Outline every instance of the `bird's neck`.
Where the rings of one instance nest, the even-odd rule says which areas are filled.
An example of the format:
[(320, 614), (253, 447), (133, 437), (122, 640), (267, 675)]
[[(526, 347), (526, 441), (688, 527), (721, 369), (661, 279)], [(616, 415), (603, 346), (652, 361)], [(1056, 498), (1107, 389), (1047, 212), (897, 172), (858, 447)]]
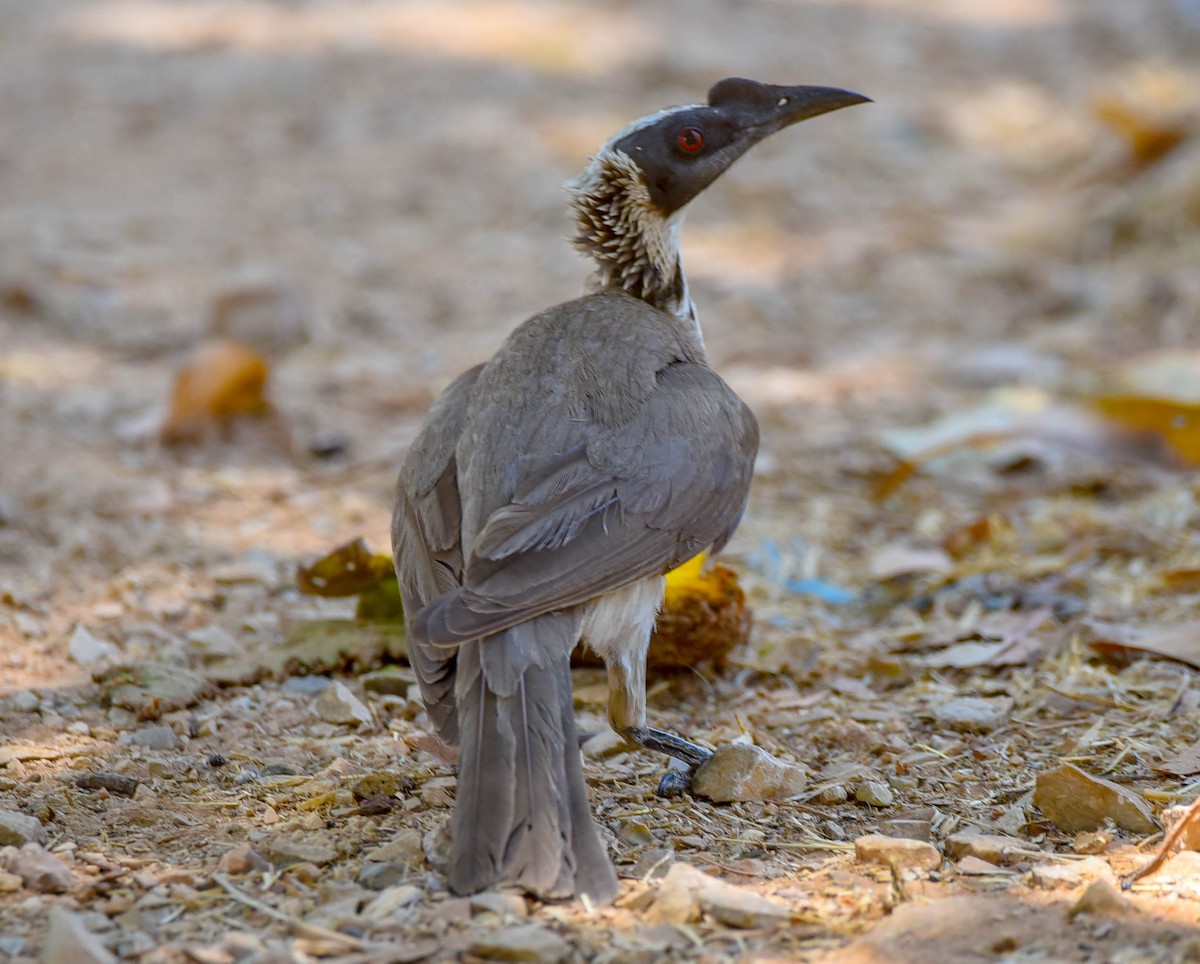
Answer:
[(622, 289), (654, 306), (694, 325), (699, 337), (699, 327), (682, 265), (680, 239), (684, 210), (666, 218), (653, 205), (639, 172), (627, 158), (616, 155), (597, 162), (571, 186), (571, 200), (576, 222), (575, 247), (595, 260), (598, 269), (588, 284), (592, 290)]

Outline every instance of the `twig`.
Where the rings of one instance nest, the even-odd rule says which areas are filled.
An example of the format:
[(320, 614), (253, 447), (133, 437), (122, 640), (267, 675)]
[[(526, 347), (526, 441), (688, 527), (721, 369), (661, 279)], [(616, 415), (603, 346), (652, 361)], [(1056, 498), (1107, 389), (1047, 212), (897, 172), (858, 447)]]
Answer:
[(270, 905), (255, 898), (239, 888), (222, 873), (213, 873), (213, 880), (227, 892), (231, 898), (273, 919), (287, 924), (306, 937), (342, 942), (356, 950), (364, 949), (363, 942), (357, 938), (316, 925), (310, 924), (300, 919), (287, 914)]
[(1175, 826), (1165, 835), (1157, 853), (1148, 863), (1124, 876), (1121, 882), (1122, 889), (1127, 890), (1138, 880), (1158, 870), (1166, 860), (1176, 844), (1189, 829), (1189, 825), (1200, 820), (1200, 796), (1191, 803)]

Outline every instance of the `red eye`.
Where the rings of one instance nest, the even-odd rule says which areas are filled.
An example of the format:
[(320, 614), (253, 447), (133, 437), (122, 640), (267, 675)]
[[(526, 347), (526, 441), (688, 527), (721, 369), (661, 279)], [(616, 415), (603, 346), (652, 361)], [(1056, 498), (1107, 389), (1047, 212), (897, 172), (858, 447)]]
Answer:
[(677, 145), (680, 150), (689, 154), (693, 154), (699, 151), (703, 147), (704, 139), (702, 132), (696, 128), (687, 128), (680, 132), (677, 137)]

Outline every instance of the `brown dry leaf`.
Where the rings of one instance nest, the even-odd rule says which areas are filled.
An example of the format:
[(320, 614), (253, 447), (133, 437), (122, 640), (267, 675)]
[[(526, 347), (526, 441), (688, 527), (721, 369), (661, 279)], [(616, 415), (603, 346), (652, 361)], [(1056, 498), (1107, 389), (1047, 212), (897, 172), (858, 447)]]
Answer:
[(1130, 653), (1143, 653), (1188, 664), (1200, 669), (1200, 625), (1189, 623), (1167, 626), (1144, 626), (1100, 623), (1093, 621), (1087, 625), (1093, 638), (1087, 641), (1089, 646), (1105, 655), (1118, 655), (1129, 659)]
[(264, 393), (270, 368), (265, 359), (251, 348), (238, 342), (223, 340), (202, 344), (190, 362), (177, 373), (168, 414), (161, 431), (162, 441), (171, 444), (193, 440), (208, 427), (221, 424), (236, 416), (243, 415), (261, 416), (270, 411), (270, 405)]
[(1200, 773), (1200, 741), (1177, 753), (1173, 756), (1152, 767), (1155, 771), (1172, 774), (1179, 776), (1189, 776)]
[(1162, 439), (1173, 452), (1189, 466), (1200, 465), (1200, 404), (1164, 399), (1117, 394), (1097, 397), (1093, 402), (1097, 410), (1115, 422), (1132, 429), (1153, 433)]
[(1196, 126), (1193, 114), (1198, 103), (1193, 78), (1167, 63), (1141, 64), (1117, 73), (1107, 88), (1094, 98), (1092, 106), (1095, 115), (1126, 143), (1136, 171), (1155, 163), (1195, 133)]
[(361, 537), (335, 549), (309, 566), (297, 570), (296, 582), (301, 591), (307, 594), (330, 598), (354, 596), (376, 587), (383, 581), (395, 578), (391, 555), (373, 554)]

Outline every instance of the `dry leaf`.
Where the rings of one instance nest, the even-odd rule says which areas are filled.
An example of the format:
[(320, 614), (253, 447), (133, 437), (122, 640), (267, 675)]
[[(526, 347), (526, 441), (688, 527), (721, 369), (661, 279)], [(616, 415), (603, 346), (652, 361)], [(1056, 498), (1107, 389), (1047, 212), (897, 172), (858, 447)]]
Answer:
[(309, 566), (299, 568), (296, 578), (298, 587), (306, 594), (330, 598), (353, 596), (374, 588), (387, 579), (395, 579), (392, 558), (388, 555), (372, 553), (361, 537), (338, 547)]
[(172, 393), (169, 412), (161, 432), (164, 443), (178, 443), (194, 439), (210, 426), (219, 425), (238, 415), (264, 415), (271, 409), (264, 392), (270, 368), (265, 359), (249, 347), (233, 341), (215, 341), (202, 345), (188, 364), (178, 372)]
[(1155, 771), (1181, 776), (1189, 776), (1200, 773), (1200, 742), (1196, 742), (1173, 756), (1152, 767)]
[(1104, 654), (1116, 654), (1129, 658), (1130, 652), (1147, 654), (1184, 663), (1200, 669), (1200, 624), (1186, 623), (1170, 626), (1144, 626), (1092, 623), (1088, 626), (1095, 638), (1088, 641), (1088, 645)]

